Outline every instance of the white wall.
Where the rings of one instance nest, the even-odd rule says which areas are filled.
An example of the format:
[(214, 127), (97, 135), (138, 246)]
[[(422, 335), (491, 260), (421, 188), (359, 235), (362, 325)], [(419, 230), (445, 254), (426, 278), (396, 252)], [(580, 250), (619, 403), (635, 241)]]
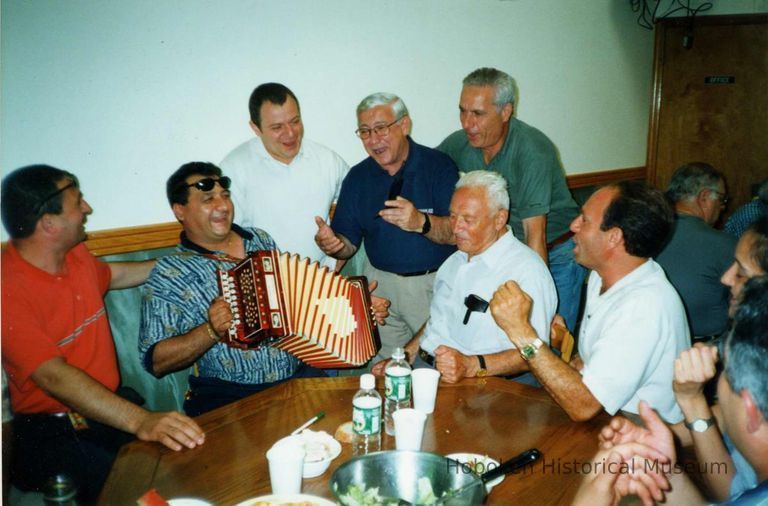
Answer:
[[(351, 0), (65, 0), (3, 0), (2, 5), (2, 105), (0, 167), (5, 172), (29, 163), (47, 163), (76, 172), (94, 212), (88, 221), (91, 230), (173, 221), (164, 196), (164, 181), (180, 164), (192, 160), (219, 161), (235, 145), (249, 138), (247, 100), (253, 86), (266, 81), (285, 82), (299, 96), (307, 136), (334, 148), (352, 165), (365, 156), (355, 135), (354, 107), (367, 93), (386, 90), (401, 95), (411, 111), (416, 141), (433, 146), (458, 127), (457, 101), (462, 77), (478, 66), (497, 66), (516, 77), (520, 91), (518, 117), (546, 132), (557, 145), (569, 174), (643, 165), (645, 158), (653, 44), (651, 32), (638, 27), (627, 0), (381, 0), (374, 2)], [(748, 10), (765, 0), (733, 1)]]

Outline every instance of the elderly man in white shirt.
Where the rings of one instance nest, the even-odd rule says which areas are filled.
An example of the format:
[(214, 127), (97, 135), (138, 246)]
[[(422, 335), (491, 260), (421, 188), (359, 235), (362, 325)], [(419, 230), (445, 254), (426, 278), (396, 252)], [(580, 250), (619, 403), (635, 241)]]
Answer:
[[(509, 199), (505, 180), (497, 173), (481, 170), (464, 174), (458, 182), (450, 206), (451, 223), (458, 250), (447, 259), (437, 272), (430, 309), (430, 317), (425, 327), (405, 346), (409, 359), (413, 363), (420, 349), (428, 362), (434, 356), (434, 365), (441, 373), (444, 380), (454, 382), (463, 378), (490, 375), (515, 375), (527, 371), (527, 365), (501, 328), (496, 324), (487, 308), (489, 300), (499, 285), (512, 278), (527, 289), (535, 302), (531, 312), (530, 323), (544, 343), (549, 340), (549, 327), (557, 305), (557, 296), (552, 278), (542, 259), (531, 249), (515, 237), (507, 225)], [(383, 371), (384, 361), (374, 366), (374, 374)]]

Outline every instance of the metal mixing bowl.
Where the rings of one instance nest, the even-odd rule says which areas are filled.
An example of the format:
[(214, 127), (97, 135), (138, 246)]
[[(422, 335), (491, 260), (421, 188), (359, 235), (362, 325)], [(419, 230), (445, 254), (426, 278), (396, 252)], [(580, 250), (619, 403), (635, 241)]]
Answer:
[(347, 493), (351, 484), (366, 489), (378, 487), (380, 496), (391, 498), (400, 498), (415, 504), (418, 498), (418, 490), (417, 485), (419, 478), (425, 477), (429, 479), (435, 496), (440, 499), (444, 492), (474, 483), (476, 485), (447, 500), (445, 504), (454, 505), (482, 504), (486, 494), (484, 485), (478, 476), (443, 456), (434, 453), (399, 450), (378, 452), (350, 459), (335, 470), (331, 478), (329, 485), (336, 498)]

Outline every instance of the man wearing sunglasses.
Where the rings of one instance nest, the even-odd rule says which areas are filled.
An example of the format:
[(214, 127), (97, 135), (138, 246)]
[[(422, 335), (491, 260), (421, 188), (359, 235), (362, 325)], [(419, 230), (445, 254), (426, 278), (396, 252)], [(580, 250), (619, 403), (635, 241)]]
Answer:
[[(433, 364), (441, 373), (443, 380), (453, 383), (467, 377), (480, 377), (488, 375), (516, 376), (527, 370), (526, 362), (494, 320), (488, 308), (488, 302), (499, 285), (512, 278), (525, 287), (535, 301), (529, 321), (543, 342), (548, 342), (550, 323), (554, 315), (557, 302), (554, 284), (546, 266), (534, 251), (514, 237), (507, 223), (509, 199), (505, 181), (499, 174), (488, 171), (474, 171), (464, 174), (458, 181), (450, 206), (450, 219), (458, 250), (449, 257), (437, 271), (428, 324), (405, 346), (410, 362), (414, 363), (422, 350), (421, 359)], [(373, 367), (374, 373), (383, 373), (385, 361)]]
[(193, 420), (177, 412), (151, 413), (117, 395), (119, 374), (114, 344), (103, 302), (106, 290), (134, 286), (144, 282), (154, 262), (100, 262), (84, 246), (86, 218), (92, 211), (80, 190), (77, 178), (71, 173), (45, 165), (23, 167), (7, 175), (2, 182), (1, 206), (3, 223), (11, 239), (2, 254), (2, 364), (7, 373), (13, 412), (13, 483), (22, 490), (39, 490), (54, 475), (65, 474), (76, 483), (82, 503), (93, 502), (106, 479), (119, 447), (134, 435), (143, 440), (160, 442), (172, 449), (193, 448), (204, 442), (204, 433)]
[(333, 220), (329, 227), (320, 215), (314, 219), (317, 225), (316, 242), (325, 253), (339, 259), (349, 259), (363, 243), (367, 257), (363, 274), (379, 281), (379, 294), (391, 300), (390, 317), (380, 331), (382, 347), (372, 363), (390, 356), (394, 349), (405, 344), (427, 319), (435, 271), (455, 249), (447, 215), (453, 187), (458, 177), (455, 164), (444, 154), (416, 143), (409, 137), (411, 121), (404, 103), (396, 94), (376, 93), (365, 98), (357, 107), (358, 128), (356, 133), (370, 156), (352, 168), (343, 183)]
[(254, 251), (278, 249), (268, 232), (255, 228), (242, 228), (233, 222), (235, 211), (230, 195), (231, 180), (214, 164), (192, 161), (182, 166), (169, 177), (165, 188), (174, 215), (183, 227), (177, 254), (159, 259), (144, 288), (139, 345), (139, 353), (146, 370), (158, 377), (196, 364), (196, 375), (189, 377), (190, 389), (184, 403), (185, 413), (195, 416), (282, 382), (290, 378), (324, 376), (323, 371), (309, 366), (284, 351), (266, 346), (251, 350), (236, 349), (219, 342), (232, 324), (233, 317), (229, 306), (219, 294), (217, 270), (230, 268)]
[(337, 201), (342, 181), (350, 168), (338, 154), (326, 147), (303, 137), (304, 129), (298, 100), (291, 90), (279, 83), (264, 83), (255, 88), (249, 99), (250, 127), (256, 136), (237, 147), (222, 160), (221, 168), (234, 179), (231, 189), (232, 199), (238, 211), (238, 222), (245, 227), (259, 227), (269, 232), (282, 250), (318, 261), (332, 268), (336, 263), (335, 259), (326, 257), (313, 240), (315, 230), (314, 217), (318, 216), (327, 221), (331, 207)]
[(288, 353), (270, 347), (248, 350), (232, 348), (219, 342), (231, 325), (232, 313), (227, 303), (219, 296), (216, 273), (218, 269), (229, 269), (252, 251), (278, 249), (272, 237), (261, 229), (240, 227), (233, 223), (234, 207), (230, 194), (231, 179), (222, 174), (221, 169), (210, 163), (193, 162), (183, 165), (169, 177), (166, 186), (167, 196), (175, 217), (183, 227), (177, 254), (159, 259), (145, 286), (143, 299), (139, 351), (144, 367), (152, 374), (159, 377), (195, 364), (197, 374), (189, 377), (190, 388), (184, 403), (185, 413), (195, 416), (259, 391), (293, 377), (324, 376), (323, 372), (306, 365)]

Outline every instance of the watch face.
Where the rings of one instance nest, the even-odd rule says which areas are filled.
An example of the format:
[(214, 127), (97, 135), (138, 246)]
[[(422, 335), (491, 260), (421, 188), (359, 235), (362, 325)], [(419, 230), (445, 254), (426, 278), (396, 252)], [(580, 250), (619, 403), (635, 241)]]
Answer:
[(528, 344), (522, 348), (521, 353), (523, 356), (523, 358), (527, 360), (531, 358), (535, 355), (537, 350), (535, 346), (531, 344)]
[(693, 430), (699, 432), (704, 432), (709, 426), (706, 420), (700, 419), (698, 419), (692, 424)]
[(692, 430), (698, 432), (704, 432), (715, 423), (713, 418), (708, 419), (698, 419), (694, 421), (690, 424), (685, 424)]

